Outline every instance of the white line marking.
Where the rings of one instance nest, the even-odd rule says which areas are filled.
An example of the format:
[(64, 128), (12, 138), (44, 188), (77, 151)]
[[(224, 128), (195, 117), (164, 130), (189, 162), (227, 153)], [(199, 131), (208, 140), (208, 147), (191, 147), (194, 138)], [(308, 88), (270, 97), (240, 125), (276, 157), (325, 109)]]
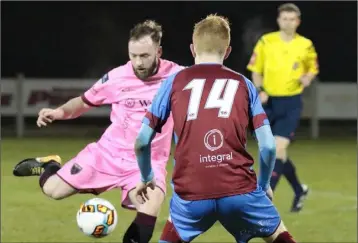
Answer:
[(331, 198), (350, 201), (356, 201), (357, 203), (357, 196), (347, 195), (344, 194), (340, 192), (330, 191), (316, 191), (310, 190), (309, 195), (308, 193), (308, 198), (311, 197), (320, 197)]
[[(337, 207), (329, 209), (319, 210), (312, 210), (304, 208), (299, 214), (303, 214), (307, 215), (323, 213), (328, 211), (331, 212), (342, 212), (357, 211), (357, 206), (355, 205), (352, 206), (342, 207), (337, 208)], [(352, 216), (356, 217), (353, 215), (352, 215)]]

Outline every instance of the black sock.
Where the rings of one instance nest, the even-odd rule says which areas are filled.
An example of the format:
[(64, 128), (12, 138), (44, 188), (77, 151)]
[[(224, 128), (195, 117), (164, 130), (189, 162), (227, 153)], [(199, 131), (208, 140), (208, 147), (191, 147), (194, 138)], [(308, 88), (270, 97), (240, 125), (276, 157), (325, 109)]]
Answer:
[(270, 185), (272, 190), (275, 190), (276, 187), (283, 172), (283, 167), (284, 165), (282, 160), (280, 159), (276, 159), (275, 165), (271, 178)]
[(284, 167), (283, 171), (284, 175), (293, 189), (296, 195), (302, 194), (303, 190), (301, 183), (300, 183), (296, 173), (296, 169), (294, 165), (290, 159), (288, 159), (285, 164), (284, 162)]
[(123, 239), (123, 243), (131, 243), (135, 242), (142, 243), (148, 243), (151, 239), (154, 229), (157, 217), (152, 216), (139, 212), (138, 212), (136, 217), (125, 233)]
[(49, 178), (57, 172), (61, 167), (59, 163), (55, 162), (48, 162), (43, 165), (44, 169), (44, 171), (41, 175), (39, 181), (40, 186), (42, 189), (44, 185), (48, 179)]

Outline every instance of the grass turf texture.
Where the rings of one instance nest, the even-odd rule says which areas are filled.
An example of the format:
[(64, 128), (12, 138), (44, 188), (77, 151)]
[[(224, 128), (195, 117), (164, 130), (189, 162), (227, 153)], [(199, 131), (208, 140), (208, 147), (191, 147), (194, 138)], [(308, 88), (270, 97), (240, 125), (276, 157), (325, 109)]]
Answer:
[[(67, 161), (78, 152), (88, 143), (94, 140), (86, 138), (76, 139), (29, 138), (20, 140), (12, 139), (3, 139), (1, 151), (1, 242), (119, 242), (135, 214), (120, 207), (120, 191), (116, 190), (99, 195), (110, 201), (116, 206), (119, 216), (117, 228), (114, 233), (107, 237), (95, 240), (82, 234), (77, 227), (75, 216), (81, 202), (93, 197), (93, 195), (76, 195), (60, 201), (51, 200), (43, 195), (38, 185), (38, 177), (23, 178), (13, 177), (12, 172), (13, 166), (21, 159), (52, 154), (60, 154), (63, 160)], [(357, 165), (356, 160), (356, 141), (352, 139), (348, 140), (332, 140), (307, 141), (298, 140), (290, 149), (290, 156), (295, 163), (303, 182), (309, 185), (311, 189), (311, 193), (305, 204), (304, 210), (298, 214), (288, 213), (293, 197), (291, 189), (284, 178), (280, 182), (274, 200), (286, 225), (299, 242), (356, 242), (357, 217), (356, 182)], [(197, 238), (194, 242), (234, 242), (233, 237), (224, 231), (221, 225), (217, 224), (205, 234)], [(169, 193), (159, 218), (152, 241), (157, 243), (168, 214), (168, 205), (171, 189), (167, 188)], [(257, 155), (257, 146), (251, 141), (249, 145), (249, 150), (253, 155)], [(172, 163), (168, 163), (168, 169), (171, 176)], [(251, 242), (262, 242), (259, 238)]]

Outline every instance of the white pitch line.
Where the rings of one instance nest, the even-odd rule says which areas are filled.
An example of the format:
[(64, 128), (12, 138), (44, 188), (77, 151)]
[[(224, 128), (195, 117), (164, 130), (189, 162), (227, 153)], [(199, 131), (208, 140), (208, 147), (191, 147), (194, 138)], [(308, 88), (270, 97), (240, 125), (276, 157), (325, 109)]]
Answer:
[[(318, 198), (319, 197), (321, 198), (336, 199), (343, 201), (350, 201), (347, 206), (346, 206), (335, 207), (328, 210), (332, 211), (341, 212), (353, 211), (357, 211), (357, 197), (355, 196), (350, 195), (346, 195), (340, 192), (334, 191), (315, 191), (311, 189), (310, 189), (307, 200), (310, 200), (310, 198), (314, 197)], [(299, 214), (309, 214), (307, 215), (321, 213), (326, 211), (329, 209), (319, 209), (315, 210), (307, 209), (306, 208)], [(352, 201), (356, 202), (353, 204), (351, 204), (351, 200)]]
[(309, 195), (308, 193), (308, 198), (313, 196), (329, 198), (339, 199), (342, 200), (353, 201), (357, 202), (357, 197), (355, 196), (350, 195), (346, 195), (340, 192), (332, 191), (316, 191), (310, 190)]
[[(329, 209), (330, 212), (344, 212), (353, 211), (357, 211), (357, 206), (355, 205), (351, 206), (343, 207), (337, 207)], [(328, 209), (322, 210), (313, 210), (304, 208), (299, 214), (306, 214), (306, 215), (322, 213), (323, 212), (327, 212)]]

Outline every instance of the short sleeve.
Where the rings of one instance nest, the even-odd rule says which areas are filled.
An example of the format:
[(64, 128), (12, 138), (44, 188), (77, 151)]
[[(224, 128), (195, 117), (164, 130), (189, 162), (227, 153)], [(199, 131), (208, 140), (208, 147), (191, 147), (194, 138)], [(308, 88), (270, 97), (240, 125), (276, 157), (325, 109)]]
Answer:
[(166, 79), (162, 84), (154, 98), (152, 103), (150, 107), (143, 120), (143, 123), (146, 124), (156, 131), (160, 133), (162, 128), (165, 124), (170, 114), (171, 110), (171, 97), (172, 87), (176, 74), (173, 74)]
[(249, 79), (245, 78), (245, 80), (248, 90), (249, 96), (249, 100), (250, 108), (249, 106), (250, 116), (250, 122), (252, 125), (254, 130), (264, 125), (269, 125), (269, 122), (266, 114), (263, 108), (257, 91), (254, 85)]
[(307, 67), (307, 72), (315, 75), (319, 73), (319, 70), (318, 57), (317, 53), (313, 44), (311, 43), (309, 47), (308, 46), (307, 54), (305, 62), (305, 64)]
[(85, 103), (90, 106), (100, 106), (106, 104), (111, 104), (113, 101), (115, 97), (115, 90), (117, 90), (113, 88), (113, 82), (111, 82), (110, 75), (111, 74), (107, 73), (100, 79), (89, 89), (82, 95), (82, 98)]
[(253, 53), (251, 57), (248, 66), (247, 64), (247, 69), (252, 72), (256, 72), (257, 73), (262, 74), (264, 69), (264, 43), (263, 36), (257, 43), (254, 49)]

